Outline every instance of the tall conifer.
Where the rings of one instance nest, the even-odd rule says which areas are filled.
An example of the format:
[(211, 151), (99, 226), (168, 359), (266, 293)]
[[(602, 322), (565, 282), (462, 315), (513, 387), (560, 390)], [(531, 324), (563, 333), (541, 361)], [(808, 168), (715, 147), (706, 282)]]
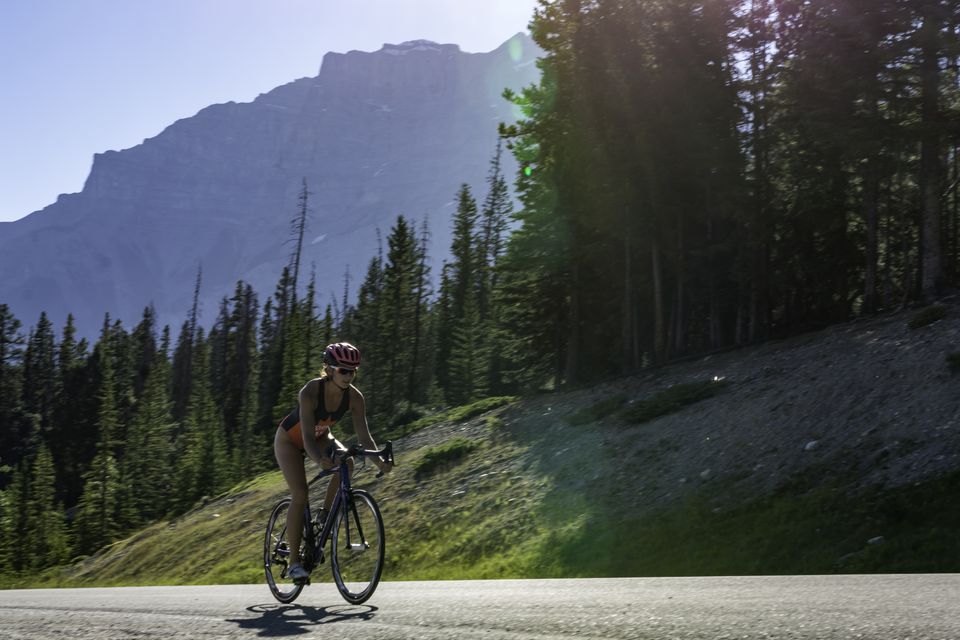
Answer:
[(76, 523), (78, 549), (84, 552), (94, 551), (114, 539), (121, 532), (118, 517), (121, 508), (118, 464), (113, 452), (116, 446), (115, 435), (118, 429), (118, 414), (115, 393), (115, 379), (110, 324), (107, 316), (95, 352), (95, 357), (98, 361), (100, 377), (97, 398), (99, 407), (97, 423), (98, 435), (95, 455), (84, 477), (83, 494), (78, 505)]

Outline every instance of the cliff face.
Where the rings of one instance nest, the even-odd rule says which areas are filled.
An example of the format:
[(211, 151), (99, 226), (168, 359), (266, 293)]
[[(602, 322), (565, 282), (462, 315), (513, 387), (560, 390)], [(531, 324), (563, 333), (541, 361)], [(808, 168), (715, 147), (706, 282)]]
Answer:
[[(467, 54), (455, 46), (422, 41), (385, 46), (377, 52), (328, 53), (316, 77), (300, 79), (261, 95), (251, 103), (212, 105), (130, 149), (97, 154), (82, 192), (61, 196), (56, 203), (19, 221), (0, 224), (0, 298), (28, 326), (46, 309), (57, 327), (73, 312), (83, 335), (93, 335), (106, 312), (132, 325), (147, 304), (154, 304), (161, 322), (177, 327), (186, 314), (198, 265), (202, 265), (204, 323), (211, 323), (219, 298), (230, 293), (239, 278), (251, 283), (263, 297), (271, 292), (289, 255), (289, 221), (298, 212), (297, 200), (304, 178), (308, 183), (310, 216), (302, 269), (307, 273), (315, 262), (321, 296), (340, 291), (348, 265), (356, 286), (376, 248), (376, 228), (386, 235), (399, 214), (430, 222), (432, 260), (439, 265), (449, 248), (449, 224), (456, 189), (466, 181), (482, 200), (498, 122), (515, 120), (514, 108), (500, 96), (504, 88), (518, 89), (537, 80), (536, 47), (521, 33), (491, 53)], [(516, 170), (509, 157), (504, 158), (509, 176)]]

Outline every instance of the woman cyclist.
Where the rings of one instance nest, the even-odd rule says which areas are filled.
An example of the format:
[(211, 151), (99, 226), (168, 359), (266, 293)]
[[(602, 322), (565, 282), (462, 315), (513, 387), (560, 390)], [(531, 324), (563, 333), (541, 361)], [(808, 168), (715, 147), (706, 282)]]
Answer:
[[(330, 428), (350, 409), (358, 442), (367, 449), (378, 448), (368, 429), (363, 395), (352, 383), (361, 361), (359, 349), (348, 343), (342, 342), (328, 345), (323, 354), (324, 367), (321, 376), (306, 383), (299, 393), (299, 404), (279, 423), (274, 442), (275, 455), (291, 494), (292, 502), (287, 512), (286, 525), (291, 551), (288, 575), (294, 581), (303, 581), (310, 575), (300, 563), (300, 549), (303, 527), (303, 513), (308, 500), (304, 453), (327, 470), (333, 466), (332, 456), (336, 450), (346, 448), (330, 433)], [(339, 485), (339, 476), (334, 473), (329, 484), (320, 518), (329, 510)], [(382, 472), (388, 473), (392, 466), (378, 458), (373, 459)], [(352, 472), (352, 459), (347, 462)]]

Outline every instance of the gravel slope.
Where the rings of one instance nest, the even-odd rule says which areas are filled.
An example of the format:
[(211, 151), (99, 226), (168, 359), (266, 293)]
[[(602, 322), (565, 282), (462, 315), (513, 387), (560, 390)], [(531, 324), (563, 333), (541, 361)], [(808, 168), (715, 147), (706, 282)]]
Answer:
[[(570, 474), (584, 474), (587, 459), (601, 461), (592, 474), (605, 473), (616, 479), (638, 509), (665, 506), (714, 484), (724, 486), (719, 502), (762, 496), (801, 473), (844, 475), (855, 489), (871, 485), (893, 487), (932, 478), (960, 467), (960, 373), (952, 374), (945, 361), (946, 354), (960, 352), (960, 299), (944, 300), (948, 316), (933, 324), (912, 331), (907, 325), (915, 310), (857, 322), (794, 338), (698, 359), (581, 391), (543, 395), (525, 402), (503, 416), (511, 431), (522, 434), (551, 433), (560, 454), (554, 463)], [(565, 425), (568, 417), (584, 407), (618, 395), (635, 402), (677, 383), (706, 380), (721, 377), (730, 383), (719, 395), (647, 423), (633, 426), (613, 415), (575, 429)]]

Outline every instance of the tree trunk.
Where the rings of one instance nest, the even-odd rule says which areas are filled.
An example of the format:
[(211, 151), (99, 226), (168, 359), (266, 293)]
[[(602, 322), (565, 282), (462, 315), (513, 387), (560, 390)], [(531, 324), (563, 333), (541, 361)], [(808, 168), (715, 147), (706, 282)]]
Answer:
[[(767, 116), (766, 101), (770, 85), (769, 75), (770, 35), (762, 21), (754, 26), (758, 31), (750, 56), (752, 85), (751, 97), (752, 109), (751, 145), (753, 153), (753, 180), (754, 186), (753, 209), (753, 230), (749, 237), (750, 254), (750, 288), (748, 306), (748, 317), (742, 320), (749, 322), (746, 339), (750, 342), (755, 342), (766, 337), (769, 311), (768, 290), (769, 247), (770, 237), (768, 214), (770, 201), (769, 174), (769, 147), (767, 139)], [(752, 17), (758, 11), (769, 19), (769, 6), (764, 2), (751, 2), (750, 12)], [(743, 342), (743, 329), (738, 327), (738, 342)]]
[(566, 362), (564, 380), (564, 385), (575, 385), (578, 380), (580, 321), (579, 298), (579, 266), (576, 258), (573, 259), (570, 284), (570, 311), (566, 351)]
[[(866, 154), (862, 178), (863, 182), (862, 211), (867, 233), (865, 252), (865, 277), (862, 314), (873, 315), (877, 309), (876, 294), (877, 290), (878, 238), (878, 189), (879, 183), (878, 170), (880, 147), (874, 136), (864, 142)], [(865, 80), (867, 84), (865, 99), (867, 104), (869, 131), (874, 132), (879, 124), (878, 83), (878, 65), (875, 51), (871, 51), (870, 66), (867, 70)]]
[(627, 373), (636, 368), (636, 364), (632, 356), (633, 352), (634, 330), (635, 323), (633, 317), (635, 312), (632, 302), (632, 292), (630, 235), (628, 229), (629, 211), (625, 205), (624, 210), (623, 243), (624, 255), (624, 285), (622, 305), (622, 372)]
[(681, 215), (678, 220), (677, 239), (676, 280), (672, 351), (677, 355), (684, 355), (686, 346), (685, 305), (684, 275), (684, 235), (683, 220)]
[(769, 246), (764, 239), (756, 249), (753, 258), (753, 277), (751, 281), (750, 300), (750, 310), (748, 340), (751, 344), (765, 338), (767, 333), (767, 326), (768, 306), (766, 288)]
[[(709, 331), (710, 348), (714, 350), (719, 348), (722, 344), (722, 336), (720, 312), (720, 298), (717, 285), (716, 271), (713, 258), (708, 256), (707, 272)], [(707, 229), (708, 244), (712, 249), (714, 241), (713, 210), (708, 211)]]
[(661, 263), (659, 247), (655, 238), (651, 245), (651, 255), (654, 286), (654, 362), (663, 362), (665, 358), (666, 342), (664, 315), (663, 294)]
[[(925, 17), (921, 29), (921, 72), (922, 104), (921, 118), (922, 122), (920, 170), (919, 183), (921, 187), (921, 298), (928, 303), (935, 298), (942, 283), (940, 218), (941, 214), (941, 175), (939, 105), (940, 72), (939, 67), (939, 22), (928, 13)], [(935, 10), (935, 7), (929, 7), (927, 11)]]
[(866, 257), (865, 274), (864, 299), (862, 312), (867, 315), (874, 314), (877, 309), (876, 299), (877, 283), (878, 247), (878, 184), (876, 162), (876, 158), (870, 157), (864, 167), (862, 212), (865, 220), (867, 236), (865, 250)]

